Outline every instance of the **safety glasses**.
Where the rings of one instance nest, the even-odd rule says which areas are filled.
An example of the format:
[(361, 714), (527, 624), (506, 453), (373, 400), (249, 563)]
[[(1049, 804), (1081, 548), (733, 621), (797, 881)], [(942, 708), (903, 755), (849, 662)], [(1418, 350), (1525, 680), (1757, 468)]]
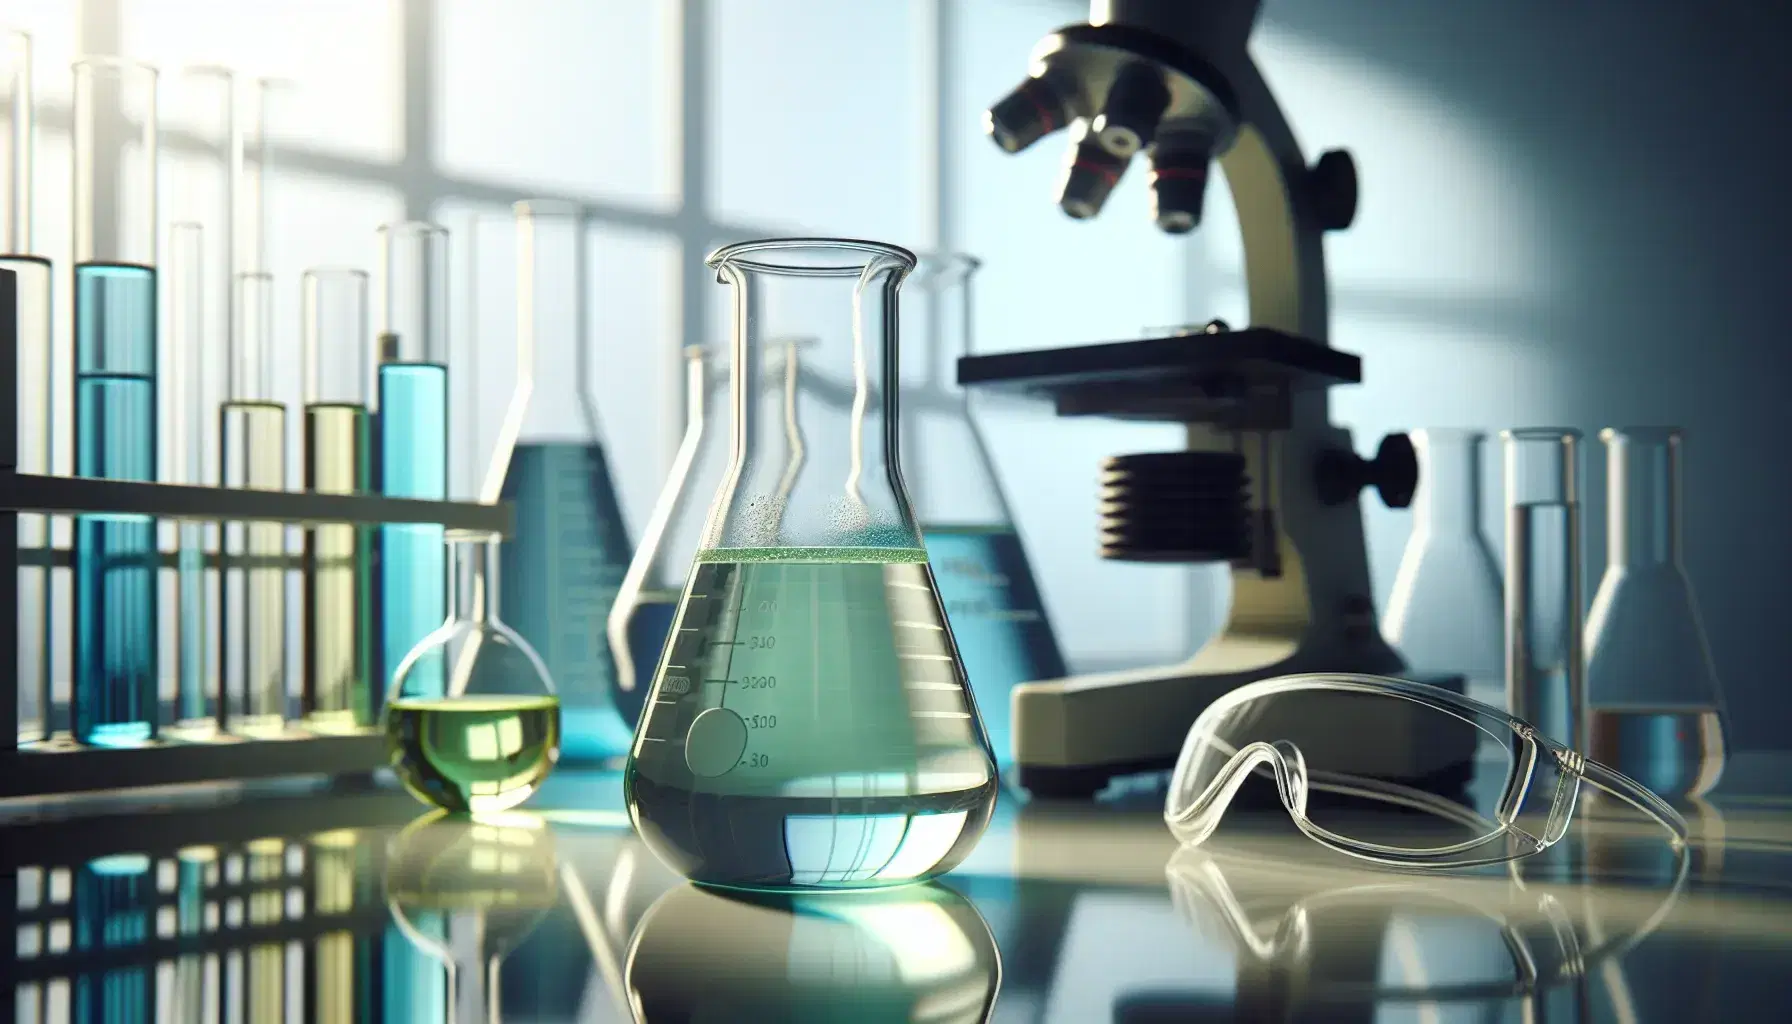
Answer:
[(1422, 869), (1501, 863), (1541, 853), (1565, 835), (1583, 781), (1638, 810), (1666, 827), (1676, 850), (1686, 843), (1687, 826), (1679, 814), (1640, 784), (1540, 734), (1535, 727), (1496, 708), (1429, 685), (1376, 676), (1312, 673), (1261, 681), (1235, 689), (1210, 705), (1189, 732), (1171, 780), (1164, 818), (1181, 843), (1193, 846), (1210, 836), (1245, 781), (1253, 775), (1272, 778), (1281, 802), (1303, 834), (1339, 852), (1388, 865)]

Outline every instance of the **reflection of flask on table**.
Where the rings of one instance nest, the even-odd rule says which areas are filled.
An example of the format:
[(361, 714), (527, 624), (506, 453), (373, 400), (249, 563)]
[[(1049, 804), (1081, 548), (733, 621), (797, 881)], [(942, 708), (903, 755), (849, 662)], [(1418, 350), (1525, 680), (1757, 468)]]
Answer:
[[(614, 669), (604, 628), (630, 553), (591, 394), (592, 364), (580, 311), (582, 218), (576, 207), (533, 201), (518, 205), (514, 225), (482, 222), (476, 230), (474, 263), (481, 273), (497, 273), (494, 256), (514, 273), (519, 380), (529, 385), (518, 389), (499, 445), (510, 445), (501, 492), (482, 497), (514, 504), (516, 528), (503, 545), (504, 573), (512, 588), (507, 598), (508, 615), (518, 631), (541, 655), (561, 695), (566, 757), (585, 761), (619, 756), (627, 747), (629, 730), (612, 701)], [(515, 258), (502, 261), (510, 241)]]
[[(1009, 729), (1011, 687), (1021, 682), (1063, 677), (1067, 670), (984, 439), (972, 415), (969, 391), (960, 391), (951, 410), (934, 416), (910, 414), (910, 423), (918, 423), (918, 449), (904, 451), (904, 481), (909, 484), (937, 586), (992, 748), (1002, 764), (1012, 757)], [(931, 343), (923, 348), (931, 384), (943, 390), (959, 357), (970, 355), (970, 280), (980, 264), (969, 255), (945, 254), (924, 256), (917, 273), (915, 295), (924, 305), (920, 312)]]
[(1383, 634), (1415, 672), (1465, 677), (1470, 697), (1499, 706), (1503, 701), (1503, 590), (1499, 569), (1481, 531), (1480, 447), (1484, 435), (1470, 430), (1429, 428), (1411, 432), (1421, 465), (1412, 532), (1397, 573), (1383, 623)]
[[(722, 280), (734, 286), (733, 461), (719, 491), (624, 773), (625, 796), (638, 831), (657, 856), (694, 881), (766, 890), (857, 888), (907, 883), (947, 871), (965, 857), (986, 826), (997, 794), (995, 767), (945, 619), (897, 467), (897, 345), (894, 305), (914, 258), (904, 250), (873, 242), (774, 240), (730, 245), (709, 257)], [(818, 336), (815, 384), (791, 397), (762, 372), (768, 337)], [(826, 430), (793, 427), (827, 413), (830, 402), (848, 418)]]
[[(394, 497), (443, 500), (447, 497), (448, 393), (446, 289), (448, 234), (438, 226), (414, 222), (383, 226), (379, 232), (382, 261), (382, 326), (379, 336), (375, 456), (381, 493)], [(376, 663), (382, 690), (408, 652), (424, 637), (443, 623), (447, 615), (444, 529), (434, 524), (391, 524), (380, 527), (377, 578)]]
[[(419, 950), (447, 968), (445, 991), (418, 983), (408, 1006), (398, 1006), (388, 997), (387, 1020), (466, 1020), (498, 1024), (501, 1020), (502, 964), (559, 900), (559, 870), (552, 835), (539, 820), (516, 814), (478, 822), (439, 815), (424, 816), (405, 828), (389, 850), (384, 879), (385, 894), (396, 928)], [(436, 992), (447, 999), (433, 1014), (427, 1008)], [(411, 972), (427, 977), (417, 964)]]
[(689, 346), (682, 352), (685, 385), (686, 427), (671, 468), (620, 586), (607, 622), (607, 633), (616, 668), (615, 703), (624, 723), (637, 723), (665, 645), (682, 592), (683, 580), (673, 574), (683, 572), (696, 548), (713, 492), (704, 486), (719, 479), (725, 461), (724, 432), (710, 400), (709, 356), (702, 346)]
[(630, 943), (626, 977), (627, 997), (647, 1021), (923, 1021), (956, 1024), (987, 1021), (1002, 981), (1001, 956), (984, 920), (965, 897), (937, 884), (840, 900), (814, 896), (778, 897), (719, 894), (686, 884), (666, 894), (647, 912)]
[(1586, 683), (1590, 718), (1590, 756), (1634, 778), (1662, 796), (1675, 799), (1700, 797), (1715, 787), (1724, 767), (1724, 726), (1721, 693), (1694, 595), (1682, 561), (1680, 469), (1681, 435), (1675, 428), (1629, 428), (1604, 430), (1608, 471), (1608, 563), (1588, 619)]
[[(154, 481), (157, 477), (156, 187), (156, 71), (149, 66), (110, 58), (87, 58), (75, 64), (74, 212), (75, 474), (117, 480)], [(155, 520), (144, 515), (90, 514), (78, 517), (74, 547), (73, 729), (77, 740), (102, 744), (129, 744), (154, 738), (159, 731), (157, 542)]]

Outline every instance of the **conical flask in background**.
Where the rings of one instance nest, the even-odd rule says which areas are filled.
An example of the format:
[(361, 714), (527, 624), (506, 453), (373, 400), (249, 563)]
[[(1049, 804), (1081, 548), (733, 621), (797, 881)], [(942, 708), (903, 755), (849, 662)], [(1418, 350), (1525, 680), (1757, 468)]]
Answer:
[(1407, 662), (1408, 668), (1420, 675), (1460, 675), (1466, 679), (1467, 695), (1499, 707), (1504, 705), (1504, 596), (1499, 568), (1481, 530), (1481, 450), (1484, 434), (1465, 429), (1429, 428), (1411, 432), (1420, 460), (1419, 490), (1415, 496), (1413, 528), (1399, 567), (1383, 620), (1383, 634)]
[[(470, 318), (484, 337), (515, 339), (517, 388), (497, 435), (499, 475), (486, 478), (481, 500), (511, 502), (517, 527), (501, 546), (508, 619), (544, 660), (562, 698), (563, 756), (573, 762), (603, 762), (625, 753), (631, 732), (612, 702), (615, 668), (603, 627), (632, 553), (611, 475), (593, 389), (599, 371), (580, 307), (583, 289), (580, 234), (585, 230), (581, 209), (571, 204), (534, 200), (517, 205), (514, 218), (476, 218), (471, 261), (475, 307)], [(498, 344), (481, 344), (484, 352), (504, 351)]]
[(1590, 756), (1625, 773), (1668, 799), (1696, 798), (1710, 791), (1721, 777), (1725, 756), (1725, 717), (1722, 696), (1696, 600), (1682, 561), (1681, 518), (1681, 432), (1669, 426), (1603, 430), (1608, 470), (1608, 564), (1588, 615), (1586, 685), (1590, 719)]
[[(625, 801), (643, 842), (667, 864), (695, 881), (719, 886), (777, 891), (877, 887), (918, 881), (949, 870), (967, 855), (989, 821), (997, 793), (996, 769), (933, 580), (899, 467), (897, 303), (915, 257), (894, 245), (844, 240), (781, 239), (740, 243), (714, 252), (708, 262), (733, 289), (732, 451), (624, 772)], [(817, 338), (795, 394), (762, 372), (768, 349), (790, 335)]]
[(727, 465), (727, 424), (719, 384), (726, 379), (711, 368), (711, 353), (703, 346), (687, 346), (680, 355), (685, 389), (686, 425), (672, 464), (619, 588), (607, 620), (607, 636), (615, 664), (614, 704), (625, 723), (636, 724), (660, 659), (709, 510), (708, 502)]
[(923, 255), (905, 300), (904, 325), (921, 339), (922, 394), (938, 402), (909, 402), (910, 444), (904, 449), (903, 469), (942, 600), (984, 725), (1000, 765), (1011, 761), (1010, 692), (1017, 683), (1066, 676), (1065, 663), (984, 438), (973, 417), (969, 392), (955, 385), (957, 359), (971, 354), (971, 288), (979, 262), (966, 254), (944, 253)]

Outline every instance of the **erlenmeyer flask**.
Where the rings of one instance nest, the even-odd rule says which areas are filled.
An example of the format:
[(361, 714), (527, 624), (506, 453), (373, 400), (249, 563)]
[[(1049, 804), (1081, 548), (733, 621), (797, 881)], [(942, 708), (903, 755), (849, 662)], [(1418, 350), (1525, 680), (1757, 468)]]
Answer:
[(626, 723), (637, 723), (682, 594), (683, 578), (707, 520), (709, 491), (703, 485), (718, 480), (727, 463), (726, 432), (714, 384), (724, 378), (711, 373), (709, 353), (703, 346), (688, 346), (681, 352), (685, 386), (686, 426), (671, 467), (619, 589), (607, 621), (608, 644), (615, 659), (615, 707)]
[[(420, 799), (450, 811), (488, 813), (512, 808), (532, 795), (558, 759), (562, 732), (560, 700), (547, 666), (530, 644), (499, 617), (503, 547), (497, 535), (454, 530), (445, 532), (448, 561), (449, 616), (444, 623), (421, 640), (399, 663), (387, 694), (385, 721), (391, 764), (407, 788)], [(475, 360), (479, 350), (501, 352), (504, 348), (476, 325), (470, 343), (461, 346), (453, 379), (460, 381), (453, 403), (454, 446), (463, 454), (452, 481), (454, 496), (494, 500), (509, 460), (514, 414), (529, 399), (527, 373), (521, 373), (505, 420), (491, 442), (481, 430), (481, 379)], [(524, 243), (519, 263), (529, 260), (528, 233), (518, 232)], [(519, 362), (529, 358), (528, 345), (518, 344)], [(525, 203), (519, 204), (519, 220), (532, 216)]]
[(581, 210), (569, 204), (531, 200), (516, 205), (514, 220), (487, 218), (476, 221), (473, 260), (477, 298), (473, 319), (481, 332), (515, 339), (518, 387), (497, 440), (500, 474), (486, 481), (485, 501), (507, 500), (515, 506), (516, 532), (503, 545), (504, 571), (514, 588), (506, 606), (517, 631), (538, 650), (556, 682), (563, 701), (565, 755), (569, 760), (596, 761), (619, 757), (627, 750), (632, 720), (625, 722), (612, 704), (614, 669), (604, 625), (631, 554), (604, 447), (593, 389), (596, 371), (582, 301)]
[[(687, 878), (714, 885), (774, 890), (872, 887), (910, 882), (949, 870), (967, 855), (989, 820), (997, 790), (994, 765), (932, 577), (899, 469), (897, 306), (900, 283), (914, 265), (913, 255), (895, 246), (860, 241), (787, 239), (740, 243), (717, 251), (707, 261), (734, 290), (732, 460), (716, 497), (624, 774), (625, 795), (634, 824), (650, 849)], [(767, 345), (780, 335), (818, 338), (793, 401), (761, 371)]]
[(1013, 757), (1009, 731), (1011, 689), (1020, 682), (1063, 677), (1067, 670), (984, 439), (972, 415), (969, 391), (953, 387), (955, 360), (970, 353), (970, 287), (979, 261), (964, 254), (923, 255), (914, 282), (915, 311), (923, 316), (925, 365), (929, 373), (922, 392), (931, 401), (908, 414), (916, 445), (904, 449), (904, 480), (909, 486), (940, 595), (989, 739), (1001, 765)]
[(1590, 755), (1671, 799), (1695, 798), (1712, 790), (1721, 775), (1725, 756), (1724, 705), (1696, 600), (1682, 562), (1680, 472), (1681, 432), (1674, 427), (1607, 429), (1600, 434), (1608, 453), (1608, 564), (1587, 621), (1586, 693), (1590, 712)]
[(497, 1024), (501, 1019), (501, 968), (504, 958), (520, 944), (559, 900), (559, 872), (552, 832), (537, 817), (516, 813), (469, 819), (448, 817), (439, 813), (422, 816), (403, 830), (388, 851), (383, 881), (388, 906), (397, 927), (411, 943), (447, 968), (445, 1013), (418, 1014), (419, 1006), (409, 1006), (413, 1020), (436, 1018), (446, 1024), (464, 1020)]
[(1504, 666), (1504, 599), (1500, 571), (1481, 530), (1481, 433), (1465, 429), (1429, 428), (1411, 432), (1421, 468), (1411, 536), (1403, 554), (1383, 620), (1383, 634), (1417, 673), (1465, 676), (1469, 696), (1497, 705), (1503, 704)]

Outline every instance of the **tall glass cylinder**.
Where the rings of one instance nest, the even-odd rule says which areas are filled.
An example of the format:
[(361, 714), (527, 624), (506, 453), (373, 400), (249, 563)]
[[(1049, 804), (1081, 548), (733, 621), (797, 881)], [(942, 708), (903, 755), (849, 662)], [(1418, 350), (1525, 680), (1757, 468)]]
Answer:
[[(368, 275), (361, 270), (321, 268), (306, 271), (302, 280), (302, 353), (304, 380), (304, 489), (318, 493), (363, 494), (373, 487), (367, 378), (372, 364), (368, 341)], [(345, 524), (315, 526), (306, 531), (303, 619), (305, 713), (310, 727), (328, 732), (372, 725), (376, 701), (372, 657), (372, 533), (368, 528)]]
[[(185, 222), (171, 226), (167, 258), (170, 353), (175, 372), (170, 376), (167, 405), (173, 438), (170, 479), (179, 484), (204, 485), (210, 481), (205, 462), (207, 425), (216, 415), (216, 405), (208, 400), (204, 377), (210, 352), (207, 343), (205, 233), (201, 224)], [(206, 568), (206, 523), (183, 520), (179, 525), (177, 597), (178, 601), (176, 723), (182, 735), (202, 735), (215, 728), (218, 712), (218, 694), (210, 664), (212, 624)]]
[[(232, 731), (248, 734), (276, 734), (284, 729), (288, 699), (286, 671), (285, 526), (274, 522), (233, 522), (225, 524), (222, 567), (223, 589), (220, 612), (220, 640), (225, 722)], [(220, 408), (221, 482), (226, 487), (262, 490), (286, 489), (286, 409), (272, 399), (271, 339), (273, 327), (274, 280), (269, 274), (240, 274), (237, 279), (237, 326), (230, 350), (230, 399)]]
[[(378, 232), (381, 263), (374, 447), (379, 490), (388, 496), (446, 500), (448, 484), (448, 231), (430, 223), (408, 222), (384, 226)], [(377, 593), (378, 627), (375, 639), (375, 661), (382, 683), (391, 680), (406, 654), (447, 619), (447, 573), (444, 528), (427, 524), (394, 524), (380, 527)]]
[(1475, 430), (1428, 428), (1411, 432), (1421, 466), (1412, 533), (1398, 569), (1382, 625), (1385, 638), (1398, 649), (1410, 668), (1423, 673), (1463, 677), (1469, 696), (1498, 704), (1503, 683), (1503, 589), (1500, 570), (1481, 530), (1481, 450), (1483, 435)]
[[(74, 64), (73, 222), (75, 378), (75, 471), (80, 476), (153, 482), (157, 477), (157, 310), (156, 306), (157, 154), (157, 72), (145, 64), (95, 56)], [(100, 744), (131, 744), (154, 738), (159, 732), (157, 546), (155, 522), (147, 516), (106, 514), (78, 517), (74, 547), (73, 726), (77, 740)]]
[(1712, 790), (1721, 776), (1725, 757), (1725, 727), (1722, 694), (1693, 589), (1684, 567), (1681, 518), (1681, 431), (1670, 427), (1637, 427), (1602, 431), (1607, 457), (1608, 505), (1608, 562), (1589, 615), (1586, 687), (1590, 714), (1590, 754), (1671, 799), (1697, 798)]
[[(0, 201), (0, 268), (15, 274), (17, 359), (13, 386), (17, 405), (17, 471), (43, 475), (53, 472), (53, 444), (56, 388), (52, 341), (52, 266), (36, 252), (33, 228), (35, 116), (33, 93), (32, 39), (23, 32), (0, 33)], [(20, 513), (17, 543), (22, 554), (18, 576), (17, 684), (18, 740), (29, 741), (46, 738), (50, 730), (52, 651), (50, 517)]]
[(1584, 752), (1585, 698), (1583, 661), (1579, 454), (1580, 432), (1565, 428), (1533, 428), (1503, 432), (1507, 521), (1506, 546), (1506, 689), (1508, 710), (1535, 725), (1550, 738)]

